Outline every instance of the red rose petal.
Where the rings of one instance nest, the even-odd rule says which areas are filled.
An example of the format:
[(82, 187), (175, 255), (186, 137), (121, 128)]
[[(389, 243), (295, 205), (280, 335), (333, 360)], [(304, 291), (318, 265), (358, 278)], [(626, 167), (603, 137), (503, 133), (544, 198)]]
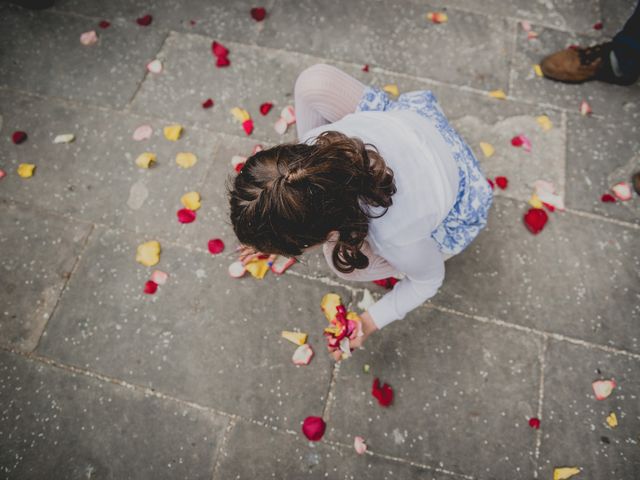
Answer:
[(542, 231), (548, 219), (548, 215), (544, 210), (536, 208), (530, 208), (523, 218), (524, 222), (527, 228), (532, 234), (536, 235)]
[(495, 182), (498, 187), (503, 190), (507, 188), (508, 184), (508, 180), (506, 177), (502, 176), (499, 176), (495, 178)]
[(214, 41), (211, 46), (213, 54), (217, 57), (223, 56), (227, 56), (229, 52), (228, 49), (221, 44), (216, 41)]
[(392, 289), (398, 281), (399, 280), (394, 277), (389, 277), (384, 279), (378, 280), (374, 280), (373, 282), (378, 285), (388, 289)]
[(254, 127), (253, 122), (250, 118), (249, 120), (244, 121), (242, 124), (242, 126), (245, 131), (247, 135), (251, 135), (252, 132)]
[(519, 147), (523, 145), (523, 138), (522, 140), (521, 136), (516, 136), (511, 139), (511, 144), (516, 147)]
[(105, 29), (110, 27), (111, 23), (109, 21), (103, 20), (98, 23), (100, 24), (98, 24), (101, 29)]
[(601, 201), (605, 203), (614, 203), (616, 202), (616, 198), (612, 195), (607, 193), (601, 196)]
[(487, 181), (489, 184), (492, 190), (496, 189), (495, 188), (494, 182), (490, 179), (487, 179)]
[(158, 285), (156, 282), (150, 280), (145, 283), (144, 292), (146, 294), (153, 294), (157, 291)]
[(539, 429), (541, 423), (539, 419), (535, 417), (531, 417), (528, 422), (530, 427), (535, 429)]
[(253, 19), (259, 22), (263, 20), (266, 16), (266, 9), (262, 7), (255, 7), (250, 10), (250, 13)]
[(311, 441), (319, 441), (325, 433), (326, 425), (324, 421), (321, 417), (309, 416), (304, 421), (302, 427), (302, 431), (305, 436)]
[(268, 114), (271, 109), (272, 109), (273, 105), (273, 104), (269, 102), (266, 102), (260, 105), (260, 112), (263, 116)]
[(216, 66), (220, 68), (225, 67), (230, 65), (230, 62), (227, 56), (225, 55), (223, 56), (221, 56), (217, 57), (216, 64)]
[(362, 71), (365, 72), (369, 72), (369, 66), (370, 65), (366, 64), (362, 67)]
[(208, 99), (202, 103), (202, 108), (207, 109), (213, 107), (214, 103), (214, 101), (210, 98)]
[(236, 164), (234, 168), (236, 172), (236, 173), (240, 173), (240, 172), (243, 168), (245, 164), (246, 163), (243, 162)]
[(378, 378), (375, 378), (373, 383), (372, 390), (372, 395), (377, 399), (379, 404), (384, 407), (388, 406), (392, 403), (393, 399), (393, 391), (391, 387), (386, 383), (381, 386)]
[(152, 16), (148, 14), (141, 17), (140, 17), (136, 19), (137, 24), (141, 26), (147, 26), (151, 24), (152, 22)]
[(177, 211), (177, 215), (179, 223), (192, 223), (196, 218), (196, 213), (195, 211), (184, 208)]
[(578, 45), (572, 44), (567, 47), (567, 48), (572, 50), (576, 50), (580, 47)]
[(189, 22), (190, 26), (192, 26), (196, 25), (196, 21), (194, 20), (190, 20)]
[(602, 22), (598, 22), (594, 24), (593, 27), (596, 30), (602, 30), (603, 26), (603, 24)]
[(14, 131), (12, 135), (12, 142), (15, 144), (20, 144), (24, 142), (27, 138), (27, 133), (23, 131)]
[(221, 239), (215, 238), (217, 239), (213, 239), (209, 240), (208, 245), (208, 250), (209, 250), (211, 254), (217, 254), (221, 253), (224, 249), (225, 247), (224, 243)]
[(547, 203), (546, 202), (542, 202), (543, 205), (548, 211), (553, 212), (555, 211), (555, 206)]

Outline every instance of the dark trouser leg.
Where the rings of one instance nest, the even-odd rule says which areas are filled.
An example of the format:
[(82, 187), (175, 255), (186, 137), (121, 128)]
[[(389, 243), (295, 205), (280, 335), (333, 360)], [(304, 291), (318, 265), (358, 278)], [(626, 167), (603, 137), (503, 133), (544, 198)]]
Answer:
[(640, 74), (640, 1), (639, 1), (632, 15), (628, 20), (622, 30), (613, 38), (613, 51), (617, 60), (617, 65), (619, 70), (623, 77), (632, 80), (637, 79)]

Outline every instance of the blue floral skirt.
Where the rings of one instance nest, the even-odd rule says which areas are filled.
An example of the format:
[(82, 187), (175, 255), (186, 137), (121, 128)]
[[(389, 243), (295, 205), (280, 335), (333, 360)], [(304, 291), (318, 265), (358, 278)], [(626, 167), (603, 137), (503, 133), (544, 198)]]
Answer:
[(481, 170), (477, 159), (467, 144), (449, 123), (432, 92), (427, 90), (409, 92), (399, 95), (397, 100), (391, 100), (385, 91), (375, 86), (367, 86), (355, 112), (365, 111), (413, 110), (429, 120), (437, 129), (451, 149), (459, 170), (459, 185), (457, 197), (453, 207), (446, 217), (431, 234), (443, 253), (454, 255), (459, 253), (469, 245), (486, 225), (489, 210), (493, 197), (493, 192)]

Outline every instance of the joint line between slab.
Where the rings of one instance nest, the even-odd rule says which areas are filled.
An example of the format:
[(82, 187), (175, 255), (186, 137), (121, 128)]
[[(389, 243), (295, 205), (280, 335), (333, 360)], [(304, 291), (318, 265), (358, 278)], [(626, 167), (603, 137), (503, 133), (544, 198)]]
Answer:
[[(541, 422), (543, 420), (542, 416), (543, 412), (544, 392), (544, 382), (545, 376), (544, 374), (546, 366), (546, 352), (548, 344), (548, 340), (547, 337), (543, 337), (542, 343), (540, 348), (539, 357), (540, 372), (539, 379), (538, 404), (537, 417)], [(533, 471), (534, 478), (538, 478), (539, 459), (542, 440), (542, 431), (539, 427), (536, 432), (535, 441), (534, 466), (534, 473)]]
[(222, 438), (220, 441), (215, 453), (215, 459), (212, 480), (216, 480), (218, 477), (218, 473), (220, 466), (222, 456), (228, 440), (228, 437), (237, 424), (237, 418), (231, 418), (228, 424), (224, 430)]

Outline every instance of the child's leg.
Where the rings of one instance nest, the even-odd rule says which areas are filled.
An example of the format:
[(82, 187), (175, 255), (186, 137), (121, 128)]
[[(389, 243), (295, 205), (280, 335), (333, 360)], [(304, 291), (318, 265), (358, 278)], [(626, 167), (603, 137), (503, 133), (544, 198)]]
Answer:
[(316, 64), (304, 70), (297, 78), (294, 89), (296, 120), (298, 139), (302, 138), (305, 133), (314, 128), (328, 123), (332, 123), (340, 119), (344, 116), (355, 111), (365, 88), (364, 84), (337, 68), (326, 64)]

